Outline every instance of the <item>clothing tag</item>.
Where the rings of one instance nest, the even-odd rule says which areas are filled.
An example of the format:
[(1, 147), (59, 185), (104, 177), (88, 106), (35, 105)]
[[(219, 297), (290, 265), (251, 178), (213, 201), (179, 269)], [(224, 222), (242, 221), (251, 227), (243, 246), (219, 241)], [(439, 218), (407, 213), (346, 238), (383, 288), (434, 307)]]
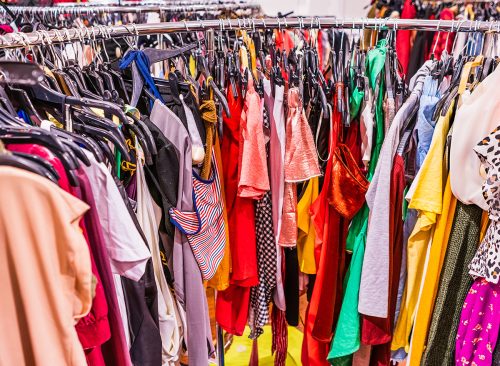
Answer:
[(50, 131), (52, 126), (54, 126), (56, 125), (52, 122), (48, 120), (42, 120), (40, 126), (42, 129)]
[(65, 105), (65, 118), (66, 130), (70, 132), (73, 132), (72, 117), (70, 109), (71, 108), (70, 105)]

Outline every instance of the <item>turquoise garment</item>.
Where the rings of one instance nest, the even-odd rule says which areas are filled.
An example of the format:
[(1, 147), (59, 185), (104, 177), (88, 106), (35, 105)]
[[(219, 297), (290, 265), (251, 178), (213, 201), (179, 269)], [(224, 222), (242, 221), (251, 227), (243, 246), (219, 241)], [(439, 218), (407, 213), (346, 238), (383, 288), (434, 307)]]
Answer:
[[(328, 361), (333, 365), (342, 366), (351, 364), (352, 354), (360, 348), (360, 317), (358, 311), (358, 301), (362, 267), (364, 256), (368, 225), (369, 209), (366, 203), (353, 219), (350, 226), (346, 243), (346, 250), (352, 251), (352, 258), (344, 282), (344, 296), (337, 326), (328, 357)], [(377, 98), (375, 105), (375, 142), (372, 151), (367, 178), (370, 182), (373, 177), (384, 138), (384, 123), (383, 100), (385, 92), (384, 83), (385, 79), (384, 70), (387, 40), (378, 41), (377, 47), (368, 52), (366, 69), (370, 87)]]

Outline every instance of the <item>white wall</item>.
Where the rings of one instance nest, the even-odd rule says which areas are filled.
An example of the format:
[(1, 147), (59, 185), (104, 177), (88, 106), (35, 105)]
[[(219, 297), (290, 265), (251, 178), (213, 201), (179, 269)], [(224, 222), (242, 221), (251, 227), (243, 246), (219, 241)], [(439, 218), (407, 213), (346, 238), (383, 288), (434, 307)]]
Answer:
[(278, 12), (286, 13), (292, 10), (294, 11), (293, 16), (332, 16), (348, 18), (365, 16), (367, 11), (368, 10), (363, 8), (370, 3), (370, 0), (257, 0), (261, 5), (265, 14), (269, 16), (276, 16)]

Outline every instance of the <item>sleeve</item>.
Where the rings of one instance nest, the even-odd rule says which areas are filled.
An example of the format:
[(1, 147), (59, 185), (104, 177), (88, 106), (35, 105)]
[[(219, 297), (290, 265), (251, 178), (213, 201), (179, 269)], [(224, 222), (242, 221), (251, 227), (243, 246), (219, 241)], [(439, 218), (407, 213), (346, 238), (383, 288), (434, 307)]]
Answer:
[(89, 248), (84, 236), (79, 225), (80, 221), (89, 208), (89, 206), (80, 200), (61, 190), (57, 193), (60, 193), (62, 199), (60, 203), (58, 213), (60, 224), (60, 229), (65, 235), (60, 239), (65, 241), (64, 245), (68, 249), (66, 253), (68, 265), (68, 274), (74, 278), (73, 311), (73, 316), (75, 320), (82, 318), (90, 311), (92, 304), (92, 278), (93, 278)]
[(100, 164), (95, 164), (88, 168), (84, 168), (91, 182), (91, 186), (98, 213), (100, 223), (102, 228), (108, 254), (109, 255), (112, 272), (133, 280), (138, 281), (143, 276), (147, 262), (151, 256), (148, 248), (142, 237), (138, 231), (112, 176), (104, 165)]

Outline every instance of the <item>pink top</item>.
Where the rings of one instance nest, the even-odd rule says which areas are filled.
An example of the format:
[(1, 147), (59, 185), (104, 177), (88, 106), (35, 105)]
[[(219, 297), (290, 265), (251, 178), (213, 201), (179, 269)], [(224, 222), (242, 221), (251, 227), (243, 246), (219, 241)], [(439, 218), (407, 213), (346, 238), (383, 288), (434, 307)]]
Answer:
[(278, 241), (281, 246), (295, 246), (297, 241), (297, 190), (296, 183), (308, 180), (321, 174), (318, 161), (316, 148), (313, 136), (304, 111), (298, 88), (294, 87), (289, 89), (288, 94), (288, 113), (286, 123), (286, 134), (285, 157), (284, 165), (285, 169), (285, 182), (283, 203), (282, 224)]
[(239, 171), (238, 196), (243, 197), (256, 199), (257, 200), (262, 198), (265, 192), (270, 190), (265, 144), (265, 140), (263, 128), (263, 101), (255, 90), (251, 76), (248, 82), (248, 87), (241, 117), (240, 125), (241, 141), (239, 152)]

